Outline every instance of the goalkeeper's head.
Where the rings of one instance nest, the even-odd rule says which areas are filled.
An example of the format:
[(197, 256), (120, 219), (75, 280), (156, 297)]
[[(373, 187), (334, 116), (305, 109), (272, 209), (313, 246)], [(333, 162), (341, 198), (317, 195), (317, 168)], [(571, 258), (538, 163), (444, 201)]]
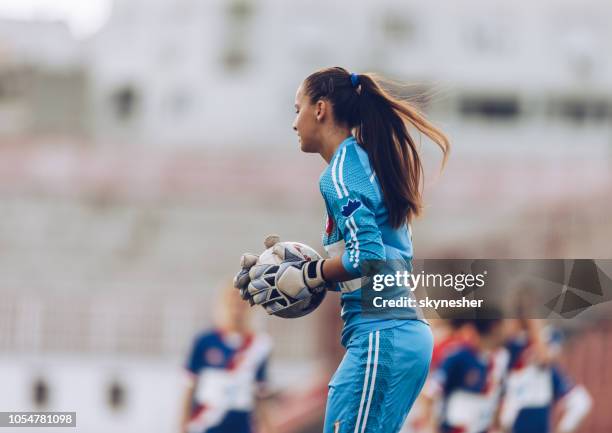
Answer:
[(388, 90), (398, 84), (385, 84), (381, 78), (369, 73), (356, 74), (338, 66), (315, 71), (302, 82), (297, 91), (295, 101), (296, 117), (292, 127), (297, 133), (302, 152), (319, 153), (329, 163), (338, 145), (352, 133), (360, 145), (367, 153), (373, 169), (380, 183), (389, 215), (389, 221), (393, 227), (400, 227), (406, 220), (419, 215), (422, 209), (421, 186), (423, 171), (417, 144), (411, 135), (410, 129), (415, 129), (438, 145), (442, 149), (444, 163), (451, 145), (444, 133), (427, 120), (415, 105), (393, 94)]

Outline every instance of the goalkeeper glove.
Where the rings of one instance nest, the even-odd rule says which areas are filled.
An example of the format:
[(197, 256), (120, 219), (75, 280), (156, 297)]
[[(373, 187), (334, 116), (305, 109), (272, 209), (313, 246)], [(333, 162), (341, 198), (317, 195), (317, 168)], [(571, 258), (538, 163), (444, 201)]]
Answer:
[(241, 269), (234, 278), (233, 283), (234, 287), (238, 289), (243, 300), (248, 300), (251, 306), (255, 304), (253, 303), (252, 297), (247, 289), (248, 286), (251, 281), (249, 274), (250, 270), (257, 262), (259, 256), (249, 253), (245, 253), (241, 256), (240, 263)]
[(279, 243), (273, 247), (273, 253), (283, 261), (278, 265), (260, 265), (252, 267), (249, 273), (251, 280), (248, 286), (248, 291), (255, 305), (270, 302), (270, 289), (275, 288), (290, 297), (297, 300), (306, 298), (315, 293), (326, 290), (326, 284), (323, 272), (323, 259), (314, 261), (306, 260), (300, 251), (292, 245)]
[[(241, 270), (236, 275), (233, 280), (233, 284), (240, 292), (241, 298), (248, 301), (252, 307), (254, 304), (252, 296), (249, 292), (248, 287), (251, 281), (250, 273), (251, 269), (255, 266), (258, 260), (259, 256), (251, 253), (245, 253), (241, 256), (240, 263)], [(267, 249), (279, 242), (279, 235), (268, 235), (264, 240), (264, 247)]]
[(276, 286), (282, 291), (290, 296), (294, 293), (298, 292), (303, 288), (307, 288), (311, 293), (321, 291), (320, 288), (327, 283), (323, 274), (323, 264), (326, 259), (314, 260), (306, 260), (296, 247), (290, 244), (276, 244), (273, 249), (273, 253), (283, 260), (276, 275)]

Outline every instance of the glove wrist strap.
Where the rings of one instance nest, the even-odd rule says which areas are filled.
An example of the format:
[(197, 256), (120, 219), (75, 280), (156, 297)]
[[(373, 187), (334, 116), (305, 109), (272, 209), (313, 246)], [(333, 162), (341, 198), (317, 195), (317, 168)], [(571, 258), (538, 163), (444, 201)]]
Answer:
[(304, 275), (304, 281), (306, 285), (309, 289), (314, 289), (319, 287), (327, 283), (323, 274), (323, 263), (326, 261), (324, 260), (319, 260), (311, 261), (306, 264), (303, 269)]

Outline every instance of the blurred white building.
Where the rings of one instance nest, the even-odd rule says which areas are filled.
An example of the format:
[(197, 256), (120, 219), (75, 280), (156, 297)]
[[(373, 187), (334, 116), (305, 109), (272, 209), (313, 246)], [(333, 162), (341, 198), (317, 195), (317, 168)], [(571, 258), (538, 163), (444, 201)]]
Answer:
[(21, 138), (36, 135), (46, 135), (81, 136), (86, 135), (89, 122), (88, 87), (82, 53), (82, 46), (72, 37), (66, 24), (61, 22), (0, 20), (0, 138)]
[(310, 72), (322, 66), (341, 65), (355, 71), (373, 70), (417, 85), (431, 97), (427, 108), (436, 112), (437, 117), (451, 121), (460, 117), (462, 124), (474, 120), (489, 123), (498, 121), (521, 130), (522, 123), (564, 124), (563, 130), (583, 125), (609, 130), (612, 117), (612, 59), (605, 54), (612, 50), (612, 6), (609, 2), (553, 0), (526, 3), (491, 0), (450, 1), (358, 0), (352, 1), (212, 0), (205, 2), (194, 0), (117, 0), (107, 26), (91, 41), (90, 62), (94, 85), (96, 134), (100, 137), (135, 139), (167, 146), (205, 146), (286, 145), (293, 140), (291, 127), (293, 96), (298, 83)]

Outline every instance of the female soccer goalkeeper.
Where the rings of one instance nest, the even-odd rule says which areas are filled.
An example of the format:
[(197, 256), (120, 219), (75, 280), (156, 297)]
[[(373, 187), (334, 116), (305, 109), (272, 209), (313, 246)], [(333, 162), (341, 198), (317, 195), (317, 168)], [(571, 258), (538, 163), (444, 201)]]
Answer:
[[(361, 288), (362, 276), (370, 263), (401, 263), (410, 270), (413, 253), (409, 223), (422, 209), (421, 186), (423, 171), (417, 147), (407, 128), (412, 127), (428, 137), (442, 149), (445, 163), (450, 145), (445, 135), (409, 104), (392, 96), (370, 74), (352, 74), (340, 67), (322, 69), (307, 77), (297, 90), (295, 105), (297, 115), (293, 127), (298, 135), (302, 152), (319, 153), (328, 164), (319, 181), (328, 216), (322, 243), (331, 258), (316, 261), (296, 260), (297, 252), (275, 247), (274, 251), (286, 262), (274, 268), (276, 273), (257, 276), (248, 272), (256, 260), (255, 256), (243, 255), (242, 270), (237, 276), (236, 287), (258, 288), (255, 278), (273, 279), (275, 287), (291, 297), (299, 298), (305, 291), (340, 285), (343, 327), (342, 342), (347, 351), (329, 385), (324, 433), (394, 433), (399, 431), (427, 376), (432, 350), (432, 336), (429, 327), (416, 311), (405, 308), (402, 318), (362, 311), (368, 288)], [(262, 303), (266, 296), (251, 296), (251, 302)]]

